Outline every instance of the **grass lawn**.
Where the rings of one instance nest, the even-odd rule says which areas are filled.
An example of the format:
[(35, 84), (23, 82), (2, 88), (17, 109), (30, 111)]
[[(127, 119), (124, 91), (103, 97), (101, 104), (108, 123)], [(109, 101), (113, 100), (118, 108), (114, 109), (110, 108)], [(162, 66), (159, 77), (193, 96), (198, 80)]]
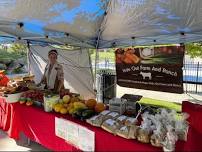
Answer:
[[(102, 60), (109, 59), (110, 62), (114, 62), (115, 60), (115, 53), (113, 52), (99, 52), (99, 60), (101, 61)], [(95, 52), (91, 55), (91, 59), (94, 60), (95, 60), (95, 56), (96, 56)]]
[(182, 107), (181, 104), (176, 103), (167, 101), (160, 100), (148, 98), (143, 97), (139, 102), (140, 103), (144, 105), (144, 104), (153, 106), (158, 107), (166, 108), (176, 110), (177, 112), (181, 112), (182, 111)]

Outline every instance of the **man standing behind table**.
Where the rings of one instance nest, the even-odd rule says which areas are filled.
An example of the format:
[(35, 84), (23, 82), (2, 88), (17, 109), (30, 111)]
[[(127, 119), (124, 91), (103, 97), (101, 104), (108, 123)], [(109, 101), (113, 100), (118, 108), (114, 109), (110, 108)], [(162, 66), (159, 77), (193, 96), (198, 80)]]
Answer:
[(43, 76), (38, 86), (42, 84), (45, 84), (45, 89), (51, 90), (51, 91), (59, 93), (61, 89), (64, 89), (64, 74), (62, 65), (57, 62), (58, 53), (55, 49), (49, 51), (48, 56), (49, 61), (47, 65), (46, 66)]

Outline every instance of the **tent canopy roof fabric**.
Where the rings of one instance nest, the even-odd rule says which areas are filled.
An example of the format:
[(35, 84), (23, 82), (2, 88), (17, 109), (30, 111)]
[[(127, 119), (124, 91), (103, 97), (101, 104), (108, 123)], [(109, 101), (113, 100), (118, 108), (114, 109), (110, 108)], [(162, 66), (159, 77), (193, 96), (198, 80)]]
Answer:
[(98, 48), (106, 48), (123, 46), (140, 45), (168, 44), (177, 43), (181, 43), (201, 41), (202, 39), (202, 0), (92, 0), (13, 0), (0, 0), (0, 42), (19, 39), (31, 41), (31, 42), (38, 41), (45, 43), (63, 44), (70, 44), (74, 46), (79, 46), (87, 48), (94, 48), (98, 45)]

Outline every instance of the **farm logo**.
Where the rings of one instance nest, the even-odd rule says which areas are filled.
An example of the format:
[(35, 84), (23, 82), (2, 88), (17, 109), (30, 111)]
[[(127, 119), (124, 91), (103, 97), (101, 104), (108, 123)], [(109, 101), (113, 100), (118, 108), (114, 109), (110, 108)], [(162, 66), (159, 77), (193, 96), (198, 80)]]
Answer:
[(165, 46), (167, 47), (144, 48), (130, 48), (124, 49), (120, 48), (115, 51), (116, 58), (116, 62), (117, 82), (120, 86), (137, 88), (144, 89), (169, 92), (178, 93), (183, 93), (182, 72), (183, 61), (184, 53), (184, 46)]

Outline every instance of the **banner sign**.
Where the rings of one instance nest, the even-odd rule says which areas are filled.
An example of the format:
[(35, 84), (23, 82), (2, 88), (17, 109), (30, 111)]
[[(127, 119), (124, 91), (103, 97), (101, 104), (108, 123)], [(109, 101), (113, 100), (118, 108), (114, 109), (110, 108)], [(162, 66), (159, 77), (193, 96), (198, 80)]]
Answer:
[(120, 49), (122, 48), (117, 49), (115, 53), (116, 57), (116, 66), (117, 80), (117, 84), (124, 87), (128, 87), (142, 89), (161, 91), (176, 93), (183, 93), (183, 72), (182, 72), (184, 52), (185, 49), (184, 46), (167, 46), (163, 47), (143, 48), (134, 48)]

